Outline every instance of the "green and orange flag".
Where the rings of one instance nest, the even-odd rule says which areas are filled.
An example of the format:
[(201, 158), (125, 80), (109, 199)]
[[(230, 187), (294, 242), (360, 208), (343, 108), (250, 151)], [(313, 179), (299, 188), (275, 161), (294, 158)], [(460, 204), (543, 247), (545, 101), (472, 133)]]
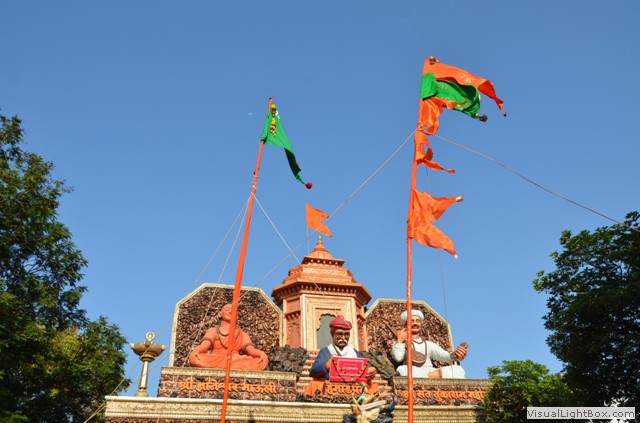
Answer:
[(462, 197), (434, 197), (425, 192), (421, 192), (416, 189), (416, 170), (419, 165), (423, 165), (433, 170), (443, 170), (449, 173), (455, 173), (452, 169), (445, 168), (437, 162), (433, 161), (433, 151), (426, 135), (432, 135), (437, 132), (439, 125), (438, 119), (444, 108), (458, 111), (485, 122), (487, 117), (479, 114), (481, 93), (494, 100), (503, 114), (503, 101), (497, 97), (493, 85), (490, 81), (472, 74), (462, 69), (442, 64), (432, 56), (425, 60), (422, 75), (418, 124), (414, 137), (414, 171), (412, 175), (408, 219), (408, 237), (426, 246), (442, 249), (457, 257), (454, 245), (450, 238), (432, 224), (454, 203), (462, 201)]
[(479, 114), (481, 93), (493, 99), (503, 114), (503, 101), (497, 97), (495, 90), (491, 81), (477, 76), (465, 70), (441, 63), (432, 56), (425, 60), (423, 69), (420, 96), (419, 128), (428, 134), (432, 135), (436, 133), (439, 125), (438, 118), (444, 107), (462, 112), (474, 118), (486, 121), (486, 116)]
[(278, 146), (284, 148), (287, 160), (294, 176), (299, 182), (303, 184), (309, 189), (313, 186), (310, 182), (305, 183), (300, 176), (301, 169), (298, 164), (291, 144), (286, 134), (277, 109), (275, 104), (271, 102), (265, 122), (261, 139), (261, 141), (268, 145)]

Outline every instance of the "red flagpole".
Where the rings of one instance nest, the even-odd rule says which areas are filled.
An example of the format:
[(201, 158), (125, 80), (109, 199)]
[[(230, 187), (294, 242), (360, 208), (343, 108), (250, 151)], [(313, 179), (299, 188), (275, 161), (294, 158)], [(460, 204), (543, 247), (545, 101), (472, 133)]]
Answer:
[[(244, 233), (238, 263), (234, 288), (229, 334), (229, 341), (227, 351), (227, 358), (224, 388), (223, 400), (220, 419), (220, 423), (225, 423), (229, 390), (230, 375), (232, 354), (231, 343), (235, 338), (235, 333), (240, 295), (247, 247), (254, 200), (257, 187), (258, 177), (264, 143), (261, 140), (256, 165), (254, 172), (253, 179), (245, 223)], [(268, 110), (270, 111), (273, 100), (272, 96), (269, 100), (269, 106)]]

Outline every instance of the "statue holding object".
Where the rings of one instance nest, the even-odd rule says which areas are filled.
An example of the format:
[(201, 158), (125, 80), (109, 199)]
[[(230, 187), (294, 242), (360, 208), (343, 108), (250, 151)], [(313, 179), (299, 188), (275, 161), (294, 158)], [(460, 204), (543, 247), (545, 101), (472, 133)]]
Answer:
[[(413, 360), (413, 376), (427, 378), (465, 378), (464, 368), (456, 364), (439, 368), (434, 367), (432, 360), (436, 360), (451, 363), (455, 361), (461, 361), (466, 357), (468, 344), (464, 341), (454, 352), (449, 352), (432, 342), (426, 340), (418, 334), (424, 317), (423, 312), (413, 309), (411, 318), (412, 324), (412, 334), (407, 334), (406, 327), (397, 332), (397, 338), (392, 347), (392, 357), (394, 361), (402, 364), (396, 369), (401, 376), (407, 376), (408, 366), (406, 352), (408, 342), (413, 349), (412, 354)], [(406, 311), (401, 314), (401, 320), (403, 324), (407, 322), (407, 313)]]

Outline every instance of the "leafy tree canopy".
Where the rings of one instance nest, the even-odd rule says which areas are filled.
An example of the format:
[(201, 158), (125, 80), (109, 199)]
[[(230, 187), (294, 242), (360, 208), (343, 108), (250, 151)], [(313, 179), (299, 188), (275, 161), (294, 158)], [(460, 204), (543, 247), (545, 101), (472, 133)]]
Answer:
[[(544, 365), (536, 363), (530, 360), (516, 361), (504, 361), (502, 366), (491, 367), (487, 370), (492, 384), (485, 394), (482, 406), (486, 417), (489, 422), (500, 423), (525, 423), (532, 420), (527, 420), (527, 407), (556, 407), (571, 406), (571, 393), (561, 375), (551, 374)], [(552, 420), (557, 423), (563, 420)]]
[(69, 191), (63, 182), (52, 177), (53, 164), (34, 153), (22, 150), (23, 131), (19, 117), (8, 118), (0, 114), (0, 422), (59, 422), (84, 421), (99, 407), (105, 396), (117, 389), (126, 389), (128, 382), (120, 384), (123, 379), (126, 356), (123, 347), (126, 341), (117, 328), (102, 317), (95, 321), (89, 320), (79, 305), (85, 287), (80, 284), (83, 268), (88, 264), (72, 240), (70, 230), (58, 220), (57, 210), (61, 196)]
[(550, 295), (547, 301), (548, 313), (544, 316), (545, 326), (551, 333), (547, 340), (551, 350), (563, 363), (567, 383), (576, 394), (577, 406), (607, 406), (616, 403), (621, 406), (638, 406), (640, 402), (640, 251), (639, 212), (632, 212), (627, 215), (625, 223), (597, 229), (593, 232), (583, 231), (574, 236), (567, 230), (562, 233), (560, 240), (563, 250), (551, 254), (556, 266), (555, 270), (549, 273), (541, 271), (533, 283), (535, 290)]

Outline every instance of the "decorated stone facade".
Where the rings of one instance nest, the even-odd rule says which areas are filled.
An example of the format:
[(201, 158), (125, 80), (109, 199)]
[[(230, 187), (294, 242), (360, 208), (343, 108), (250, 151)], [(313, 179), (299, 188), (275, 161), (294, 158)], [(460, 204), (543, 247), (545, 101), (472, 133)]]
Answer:
[[(363, 352), (379, 370), (374, 382), (383, 394), (395, 392), (397, 405), (393, 413), (395, 421), (407, 421), (407, 394), (406, 377), (396, 376), (389, 354), (397, 330), (401, 327), (399, 316), (405, 309), (405, 301), (400, 299), (378, 299), (364, 312), (372, 296), (344, 265), (344, 260), (334, 258), (320, 239), (312, 253), (305, 257), (272, 292), (273, 301), (259, 288), (242, 288), (237, 325), (250, 336), (255, 346), (269, 355), (269, 365), (265, 371), (231, 371), (227, 422), (340, 422), (343, 415), (351, 413), (353, 398), (358, 396), (358, 387), (347, 384), (326, 384), (323, 395), (304, 394), (311, 379), (307, 371), (321, 345), (324, 318), (341, 314), (353, 322), (352, 345)], [(157, 398), (123, 397), (107, 397), (107, 423), (190, 423), (219, 420), (225, 375), (224, 370), (189, 367), (188, 356), (192, 348), (200, 342), (206, 330), (216, 325), (218, 311), (233, 298), (233, 285), (205, 283), (176, 304), (171, 342), (169, 366), (162, 368)], [(483, 418), (479, 407), (489, 382), (485, 380), (463, 379), (428, 379), (414, 378), (414, 422), (482, 422)], [(414, 301), (414, 307), (425, 314), (421, 332), (423, 336), (450, 351), (454, 345), (449, 324), (424, 301)]]
[[(233, 293), (233, 286), (209, 283), (205, 283), (179, 302), (176, 306), (174, 316), (169, 365), (177, 367), (188, 366), (188, 354), (201, 340), (207, 329), (216, 325), (218, 319), (217, 314), (222, 307), (232, 301)], [(280, 310), (262, 290), (254, 288), (243, 288), (238, 309), (238, 326), (249, 335), (257, 348), (267, 353), (281, 345), (282, 321), (282, 314)]]

